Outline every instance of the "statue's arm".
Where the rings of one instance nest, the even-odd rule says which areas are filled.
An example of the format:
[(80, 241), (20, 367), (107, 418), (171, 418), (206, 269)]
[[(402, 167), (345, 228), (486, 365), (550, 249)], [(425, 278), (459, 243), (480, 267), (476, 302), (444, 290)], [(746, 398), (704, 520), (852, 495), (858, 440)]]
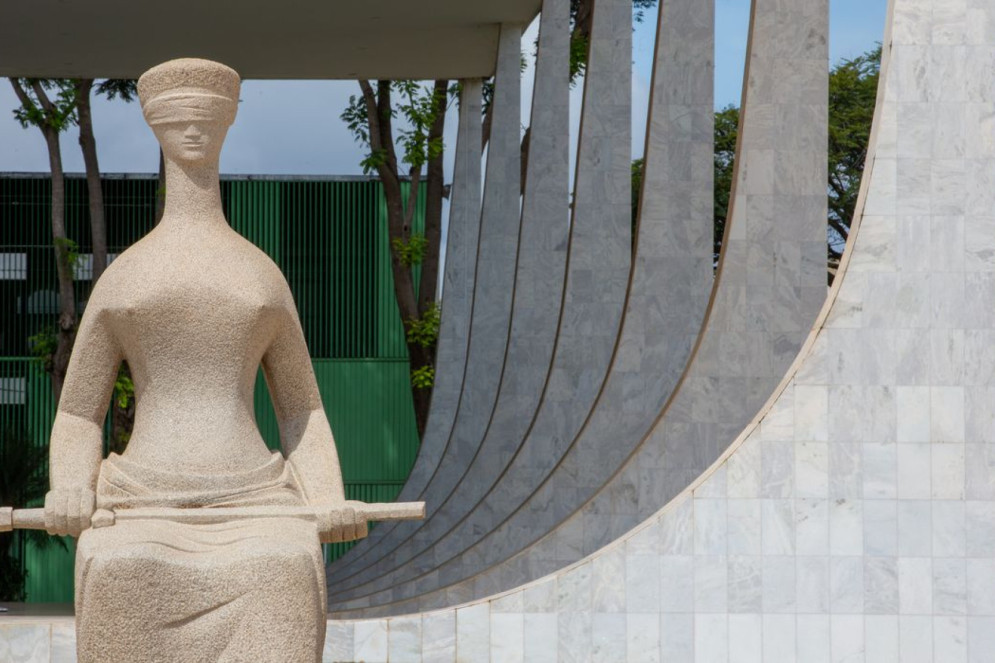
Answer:
[(300, 483), (309, 504), (327, 508), (330, 518), (337, 519), (335, 527), (325, 542), (348, 540), (365, 536), (367, 523), (358, 521), (345, 499), (344, 485), (333, 435), (322, 404), (310, 357), (293, 301), (288, 291), (281, 315), (281, 321), (274, 339), (264, 355), (262, 364), (279, 425), (282, 449)]
[(102, 426), (115, 380), (123, 355), (110, 328), (107, 314), (99, 306), (99, 293), (95, 290), (78, 330), (50, 437), (50, 491), (46, 497), (46, 525), (50, 533), (77, 535), (89, 526), (89, 519), (94, 507), (94, 494), (103, 451)]

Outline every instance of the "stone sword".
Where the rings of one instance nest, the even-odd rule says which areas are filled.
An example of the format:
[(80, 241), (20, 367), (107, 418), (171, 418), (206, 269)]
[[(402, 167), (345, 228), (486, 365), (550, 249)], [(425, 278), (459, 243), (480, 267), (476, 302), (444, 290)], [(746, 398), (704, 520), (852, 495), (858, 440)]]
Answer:
[[(328, 511), (306, 506), (299, 507), (277, 506), (255, 506), (251, 507), (185, 508), (160, 508), (156, 507), (115, 510), (97, 509), (90, 519), (93, 528), (107, 527), (124, 520), (165, 520), (187, 524), (213, 524), (245, 519), (266, 518), (298, 518), (317, 521), (321, 530), (326, 530), (335, 525)], [(425, 515), (425, 502), (399, 502), (395, 503), (359, 503), (353, 508), (368, 521), (421, 520)], [(0, 532), (24, 529), (45, 530), (45, 512), (44, 508), (24, 509), (14, 509), (10, 507), (0, 507)]]

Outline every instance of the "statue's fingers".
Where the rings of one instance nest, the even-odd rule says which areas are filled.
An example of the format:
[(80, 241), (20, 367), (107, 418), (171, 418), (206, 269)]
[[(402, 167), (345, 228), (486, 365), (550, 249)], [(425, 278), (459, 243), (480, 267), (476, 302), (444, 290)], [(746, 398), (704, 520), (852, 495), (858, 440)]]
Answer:
[(95, 503), (94, 494), (90, 491), (85, 490), (81, 492), (79, 504), (79, 517), (78, 522), (79, 533), (91, 527), (91, 517), (94, 510)]
[(58, 519), (60, 510), (57, 505), (58, 497), (51, 492), (46, 496), (45, 505), (45, 520), (46, 530), (53, 535), (57, 534), (59, 525)]
[(74, 495), (70, 494), (66, 500), (66, 521), (62, 534), (76, 535), (81, 516), (81, 500), (79, 495)]

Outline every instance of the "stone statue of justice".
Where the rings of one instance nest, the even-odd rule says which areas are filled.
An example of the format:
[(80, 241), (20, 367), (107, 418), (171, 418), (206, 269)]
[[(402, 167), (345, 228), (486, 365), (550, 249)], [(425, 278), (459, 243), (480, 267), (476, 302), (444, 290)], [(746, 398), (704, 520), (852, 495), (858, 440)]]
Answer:
[[(233, 69), (207, 60), (179, 59), (151, 68), (137, 82), (143, 113), (161, 145), (165, 159), (167, 191), (163, 218), (155, 229), (116, 259), (97, 283), (83, 315), (51, 435), (50, 486), (44, 509), (0, 510), (0, 531), (29, 527), (78, 538), (75, 576), (78, 661), (82, 663), (177, 661), (320, 662), (327, 612), (324, 567), (319, 543), (364, 538), (369, 520), (414, 519), (424, 517), (424, 503), (368, 504), (346, 500), (338, 458), (291, 293), (279, 268), (261, 251), (230, 228), (223, 214), (219, 186), (219, 154), (238, 105), (240, 78)], [(137, 391), (134, 430), (125, 453), (102, 458), (102, 426), (118, 367), (126, 359)], [(279, 422), (282, 454), (267, 449), (256, 426), (252, 396), (257, 370), (261, 364)]]

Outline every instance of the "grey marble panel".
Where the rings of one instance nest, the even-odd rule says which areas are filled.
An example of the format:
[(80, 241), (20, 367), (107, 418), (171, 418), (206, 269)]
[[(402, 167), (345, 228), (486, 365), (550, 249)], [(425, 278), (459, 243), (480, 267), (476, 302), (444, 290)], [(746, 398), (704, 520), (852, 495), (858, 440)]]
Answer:
[[(711, 310), (692, 362), (651, 433), (644, 436), (670, 394), (649, 392), (625, 379), (634, 377), (615, 370), (586, 428), (547, 483), (551, 488), (540, 493), (484, 540), (489, 546), (468, 563), (465, 553), (452, 579), (473, 574), (471, 596), (508, 587), (528, 578), (529, 560), (546, 559), (562, 566), (605, 545), (663, 505), (715, 459), (756, 412), (794, 358), (825, 296), (825, 263), (816, 259), (824, 250), (827, 105), (827, 50), (828, 10), (825, 2), (808, 2), (786, 9), (772, 1), (762, 0), (754, 4), (741, 144), (732, 209)], [(775, 78), (787, 51), (791, 51), (795, 69), (780, 76), (778, 85), (761, 90), (761, 82)], [(700, 4), (675, 13), (708, 28), (712, 22), (700, 18)], [(553, 524), (569, 517), (577, 524), (557, 528), (537, 541), (536, 531), (549, 526), (551, 510)], [(633, 348), (652, 348), (644, 336), (632, 339)], [(647, 320), (634, 315), (634, 328), (645, 329)], [(647, 407), (639, 408), (639, 395), (647, 399)], [(662, 26), (670, 25), (665, 7)], [(443, 564), (439, 578), (447, 580)]]
[[(479, 238), (476, 256), (472, 306), (460, 312), (469, 317), (465, 370), (451, 427), (442, 425), (437, 429), (444, 438), (441, 455), (435, 456), (442, 438), (428, 440), (432, 450), (416, 466), (400, 499), (417, 499), (426, 501), (427, 514), (433, 514), (444, 500), (447, 488), (455, 484), (473, 457), (482, 436), (474, 434), (474, 430), (488, 421), (494, 406), (507, 347), (521, 219), (520, 210), (521, 171), (520, 148), (520, 61), (521, 25), (503, 25), (499, 41)], [(367, 568), (382, 550), (389, 551), (418, 527), (419, 523), (405, 522), (390, 528), (377, 528), (363, 549), (361, 562), (349, 564), (359, 558), (355, 555), (337, 569), (334, 565), (329, 581), (330, 597), (339, 596), (352, 583), (380, 575), (378, 568)], [(446, 400), (440, 407), (443, 415), (449, 413), (452, 390), (444, 393)]]
[[(496, 407), (490, 417), (467, 418), (462, 410), (450, 444), (459, 449), (477, 449), (468, 468), (461, 475), (458, 464), (448, 463), (421, 498), (438, 507), (404, 540), (385, 541), (367, 555), (369, 568), (361, 577), (382, 577), (439, 538), (472, 509), (501, 475), (504, 467), (518, 449), (543, 394), (551, 364), (564, 285), (569, 225), (568, 161), (569, 157), (569, 5), (567, 0), (546, 0), (541, 17), (537, 62), (521, 228), (509, 340)], [(391, 551), (388, 542), (398, 546)]]
[[(461, 80), (459, 115), (444, 272), (439, 341), (436, 359), (436, 377), (427, 424), (412, 471), (398, 497), (398, 501), (412, 501), (417, 499), (426, 486), (446, 448), (455, 418), (464, 379), (475, 278), (481, 214), (481, 124), (482, 80)], [(373, 529), (368, 538), (360, 542), (328, 568), (329, 585), (333, 587), (338, 579), (356, 564), (365, 564), (368, 555), (393, 528), (394, 524), (384, 523)]]
[[(550, 471), (584, 422), (600, 392), (610, 364), (619, 331), (631, 263), (631, 4), (625, 0), (602, 0), (595, 5), (589, 64), (585, 81), (585, 101), (578, 150), (578, 163), (567, 267), (566, 286), (553, 363), (541, 405), (529, 426), (527, 441), (513, 462), (520, 467), (533, 465), (536, 457)], [(369, 598), (347, 591), (348, 601), (332, 597), (333, 610), (393, 600), (395, 592), (409, 595), (449, 581), (445, 576), (426, 586), (389, 589), (393, 577), (385, 575), (365, 590)], [(529, 492), (510, 493), (504, 482), (487, 496), (508, 514)], [(425, 571), (437, 564), (434, 551), (419, 567), (406, 568), (402, 573)], [(485, 502), (480, 508), (493, 511), (494, 506)], [(469, 559), (465, 570), (475, 568)]]

